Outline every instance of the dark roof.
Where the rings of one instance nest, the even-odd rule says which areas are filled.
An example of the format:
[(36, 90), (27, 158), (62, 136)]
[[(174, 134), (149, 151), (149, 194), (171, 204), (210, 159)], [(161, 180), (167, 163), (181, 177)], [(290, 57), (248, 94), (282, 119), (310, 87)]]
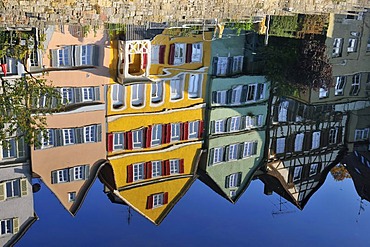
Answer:
[(152, 39), (157, 35), (161, 34), (163, 32), (164, 28), (160, 27), (156, 28), (149, 28), (145, 25), (126, 25), (126, 28), (125, 33), (123, 37), (123, 39), (127, 41), (136, 40), (143, 40), (147, 39), (151, 40)]

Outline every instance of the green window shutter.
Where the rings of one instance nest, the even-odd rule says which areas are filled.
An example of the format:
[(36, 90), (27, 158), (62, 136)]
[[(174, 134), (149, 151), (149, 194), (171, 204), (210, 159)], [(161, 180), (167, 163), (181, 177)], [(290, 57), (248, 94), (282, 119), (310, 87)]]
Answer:
[(20, 179), (21, 191), (21, 196), (26, 196), (28, 194), (27, 187), (28, 187), (27, 184), (27, 178), (22, 178), (24, 179)]
[(211, 121), (211, 133), (210, 134), (216, 133), (215, 132), (215, 121)]
[(57, 183), (58, 179), (57, 181), (57, 171), (52, 171), (51, 174), (51, 183), (53, 184)]
[(240, 172), (238, 172), (238, 177), (237, 186), (239, 187), (241, 183), (242, 173)]
[(69, 176), (67, 177), (69, 177), (68, 181), (74, 181), (74, 177), (73, 168), (69, 168), (68, 171)]
[(19, 218), (13, 218), (13, 234), (15, 234), (19, 232)]
[(90, 168), (89, 165), (85, 165), (84, 168), (84, 177), (85, 175), (84, 179), (86, 180), (89, 179), (89, 172)]
[(255, 155), (257, 152), (257, 141), (253, 143), (252, 155)]
[(238, 148), (238, 159), (242, 159), (243, 158), (244, 144), (245, 143), (239, 143)]
[(94, 87), (94, 94), (95, 98), (94, 96), (95, 101), (100, 101), (100, 88), (98, 87)]
[(226, 121), (226, 125), (225, 132), (230, 132), (231, 122), (231, 118), (228, 118)]
[(5, 199), (5, 184), (4, 183), (0, 183), (0, 201), (4, 201)]
[(213, 163), (214, 153), (214, 149), (210, 149), (209, 154), (209, 161), (208, 166), (212, 165)]
[(225, 188), (229, 188), (229, 184), (230, 176), (226, 176), (225, 179)]
[(51, 50), (51, 58), (52, 56), (51, 62), (51, 66), (54, 67), (58, 67), (58, 58), (59, 60), (58, 56), (58, 52), (55, 48), (55, 50)]
[(75, 103), (79, 103), (82, 102), (82, 88), (74, 88), (74, 91)]
[(81, 127), (82, 128), (77, 128), (75, 129), (76, 143), (84, 143), (84, 137), (83, 128)]
[(229, 151), (230, 147), (228, 146), (225, 147), (224, 156), (224, 161), (229, 161)]
[(97, 139), (96, 137), (97, 142), (101, 142), (102, 138), (102, 128), (101, 124), (98, 124), (96, 127), (96, 133)]
[(63, 146), (63, 133), (61, 129), (56, 129), (54, 132), (55, 135), (55, 139), (54, 146)]

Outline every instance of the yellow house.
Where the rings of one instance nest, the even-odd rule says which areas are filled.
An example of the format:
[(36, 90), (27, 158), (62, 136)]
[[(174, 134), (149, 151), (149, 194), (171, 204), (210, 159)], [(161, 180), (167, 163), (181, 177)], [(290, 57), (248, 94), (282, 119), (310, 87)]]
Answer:
[(108, 189), (109, 193), (113, 195), (154, 223), (159, 224), (190, 187), (196, 178), (196, 172), (201, 152), (202, 141), (191, 142), (180, 145), (176, 145), (163, 150), (159, 150), (121, 155), (117, 155), (110, 158), (110, 165), (106, 165), (101, 171), (99, 177)]

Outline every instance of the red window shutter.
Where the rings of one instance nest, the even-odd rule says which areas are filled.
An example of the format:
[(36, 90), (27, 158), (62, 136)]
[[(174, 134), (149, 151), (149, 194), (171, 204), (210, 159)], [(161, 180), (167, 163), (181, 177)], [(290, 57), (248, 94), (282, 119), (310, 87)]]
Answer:
[(132, 132), (130, 131), (126, 133), (126, 137), (127, 141), (126, 140), (127, 145), (127, 149), (130, 150), (134, 149), (133, 148), (132, 137)]
[(170, 47), (169, 57), (168, 60), (168, 64), (173, 65), (174, 63), (175, 48), (175, 44), (171, 44)]
[(170, 143), (171, 139), (171, 124), (167, 124), (166, 127), (166, 143)]
[(165, 52), (166, 47), (165, 45), (161, 45), (159, 49), (159, 62), (160, 64), (164, 64)]
[(143, 66), (142, 64), (143, 69), (146, 69), (147, 67), (148, 60), (148, 56), (145, 52), (143, 55)]
[(203, 120), (199, 120), (199, 124), (198, 137), (201, 138), (203, 137), (204, 125), (204, 124)]
[(165, 160), (164, 164), (165, 162), (165, 170), (164, 175), (170, 175), (170, 161), (169, 160)]
[(185, 122), (183, 128), (184, 136), (184, 140), (188, 140), (189, 138), (189, 123), (187, 122)]
[(161, 163), (161, 172), (162, 172), (161, 176), (165, 176), (166, 174), (166, 168), (165, 161)]
[(180, 165), (179, 169), (181, 174), (184, 173), (184, 159), (180, 159)]
[(186, 63), (190, 63), (191, 62), (192, 54), (192, 44), (187, 44), (186, 51)]
[(113, 150), (113, 133), (108, 133), (107, 138), (107, 148), (108, 152), (112, 152)]
[(161, 143), (166, 143), (166, 126), (168, 125), (164, 124), (162, 126), (162, 139)]
[(180, 123), (180, 140), (184, 140), (185, 138), (184, 133), (185, 135), (184, 130), (184, 123)]
[(163, 204), (168, 204), (168, 192), (164, 192), (163, 197)]
[(152, 131), (152, 126), (148, 126), (146, 129), (146, 143), (145, 147), (149, 148), (150, 146), (151, 148)]
[(146, 209), (152, 209), (153, 207), (153, 195), (151, 195), (147, 197), (147, 202)]
[(133, 165), (129, 165), (128, 167), (127, 165), (127, 182), (129, 183), (133, 182)]
[(146, 170), (146, 174), (145, 176), (147, 179), (152, 177), (152, 165), (151, 161), (145, 163)]

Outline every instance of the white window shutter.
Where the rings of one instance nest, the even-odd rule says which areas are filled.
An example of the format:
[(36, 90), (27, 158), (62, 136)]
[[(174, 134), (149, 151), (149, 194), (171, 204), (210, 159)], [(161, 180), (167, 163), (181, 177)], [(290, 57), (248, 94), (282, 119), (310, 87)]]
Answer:
[(27, 178), (24, 178), (20, 179), (21, 195), (22, 196), (26, 196), (28, 193), (27, 186), (28, 188), (27, 183)]
[(19, 232), (19, 218), (13, 218), (13, 234), (15, 234)]
[(5, 199), (5, 187), (4, 183), (0, 183), (0, 201), (4, 201)]

